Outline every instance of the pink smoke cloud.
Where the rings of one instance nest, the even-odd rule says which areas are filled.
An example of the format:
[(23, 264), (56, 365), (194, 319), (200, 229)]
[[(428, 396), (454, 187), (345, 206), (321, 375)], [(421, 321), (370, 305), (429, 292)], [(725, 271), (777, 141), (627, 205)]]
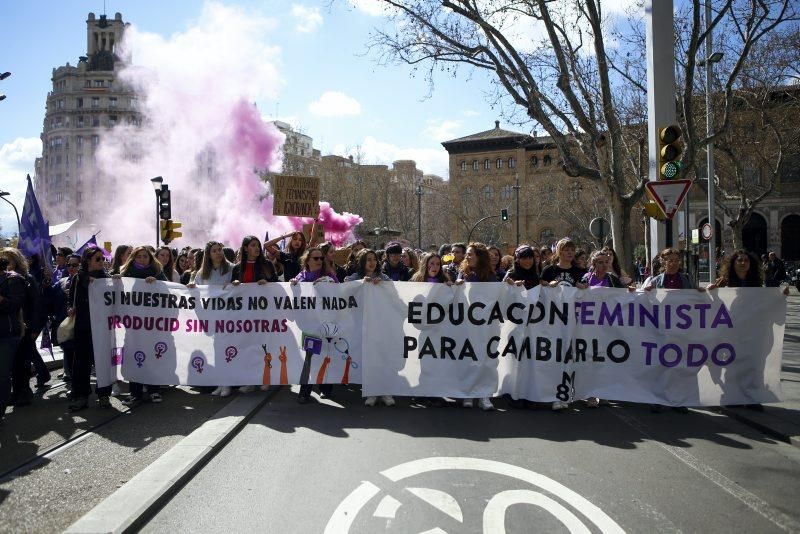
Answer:
[[(259, 173), (281, 171), (284, 136), (273, 124), (264, 122), (253, 102), (258, 99), (275, 100), (283, 83), (278, 70), (280, 49), (264, 42), (277, 21), (241, 9), (208, 1), (196, 25), (167, 39), (130, 27), (119, 50), (132, 64), (121, 70), (118, 78), (136, 91), (144, 119), (141, 126), (119, 125), (106, 136), (95, 154), (99, 169), (111, 179), (99, 183), (93, 191), (97, 204), (104, 206), (103, 217), (115, 223), (103, 233), (116, 243), (150, 243), (154, 232), (153, 193), (148, 178), (162, 174), (173, 195), (173, 219), (183, 222), (184, 237), (173, 242), (174, 246), (201, 245), (208, 240), (219, 240), (235, 248), (245, 235), (279, 235), (302, 227), (305, 219), (272, 216), (272, 195)], [(353, 228), (362, 221), (358, 215), (336, 213), (327, 202), (321, 202), (320, 221), (328, 238), (338, 245), (354, 240)]]

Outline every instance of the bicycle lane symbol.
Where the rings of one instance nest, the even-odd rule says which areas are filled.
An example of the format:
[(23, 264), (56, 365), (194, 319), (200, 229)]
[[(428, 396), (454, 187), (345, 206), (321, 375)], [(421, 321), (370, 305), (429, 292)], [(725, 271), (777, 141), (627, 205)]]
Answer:
[[(497, 461), (465, 457), (432, 457), (412, 461), (395, 466), (379, 473), (391, 481), (396, 482), (424, 473), (447, 470), (463, 470), (480, 471), (513, 478), (531, 484), (534, 489), (504, 491), (496, 494), (489, 500), (483, 512), (483, 533), (504, 533), (506, 511), (511, 505), (528, 504), (543, 509), (564, 525), (572, 533), (590, 533), (592, 529), (585, 522), (604, 533), (624, 533), (623, 528), (595, 505), (577, 493), (556, 481), (538, 473), (513, 465)], [(381, 488), (365, 480), (339, 504), (326, 525), (325, 534), (336, 534), (348, 532), (359, 514), (370, 501), (381, 492)], [(463, 515), (457, 500), (445, 492), (429, 488), (405, 488), (410, 492), (459, 522), (463, 522)], [(385, 495), (378, 504), (373, 517), (392, 519), (402, 504), (390, 495)], [(556, 497), (582, 514), (581, 518), (549, 495)]]

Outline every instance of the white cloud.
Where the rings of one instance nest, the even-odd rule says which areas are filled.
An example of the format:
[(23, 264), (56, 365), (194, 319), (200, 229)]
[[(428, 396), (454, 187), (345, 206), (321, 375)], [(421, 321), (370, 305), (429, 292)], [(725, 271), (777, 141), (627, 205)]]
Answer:
[(343, 93), (334, 91), (327, 91), (318, 100), (309, 104), (308, 109), (314, 115), (325, 117), (335, 117), (361, 115), (361, 106), (359, 102)]
[(387, 14), (387, 5), (379, 0), (349, 0), (350, 5), (356, 9), (372, 16), (382, 16)]
[[(24, 203), (24, 199), (27, 187), (26, 175), (30, 174), (33, 179), (35, 159), (41, 155), (42, 151), (41, 141), (37, 136), (28, 138), (18, 138), (11, 142), (5, 144), (0, 147), (0, 176), (2, 180), (0, 184), (0, 190), (6, 191), (10, 193), (6, 198), (13, 203), (21, 214)], [(9, 236), (17, 233), (17, 223), (13, 208), (5, 202), (0, 201), (0, 235)]]
[(468, 109), (462, 112), (465, 117), (472, 117), (481, 116), (480, 112), (470, 109)]
[(293, 4), (291, 12), (292, 16), (297, 19), (296, 31), (303, 33), (310, 33), (316, 31), (323, 23), (323, 18), (318, 7), (311, 8), (298, 4)]
[(441, 142), (453, 139), (460, 136), (456, 134), (462, 126), (462, 122), (451, 120), (429, 119), (423, 133), (427, 137), (435, 141)]
[(427, 174), (435, 174), (447, 179), (449, 157), (447, 152), (441, 147), (437, 148), (425, 147), (399, 147), (390, 143), (380, 141), (371, 136), (367, 136), (359, 147), (348, 149), (341, 145), (334, 146), (334, 153), (346, 156), (350, 155), (358, 156), (359, 151), (362, 158), (362, 164), (383, 164), (391, 167), (393, 162), (397, 160), (415, 160), (417, 168), (422, 170)]

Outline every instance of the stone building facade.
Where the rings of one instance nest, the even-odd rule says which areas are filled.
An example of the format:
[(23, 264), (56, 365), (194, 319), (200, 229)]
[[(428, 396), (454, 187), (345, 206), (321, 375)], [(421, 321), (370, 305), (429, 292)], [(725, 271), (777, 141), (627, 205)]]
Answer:
[(102, 138), (110, 129), (119, 124), (141, 125), (141, 118), (136, 94), (118, 82), (115, 74), (122, 66), (115, 47), (121, 40), (127, 25), (118, 12), (113, 19), (89, 13), (87, 20), (87, 54), (80, 57), (77, 66), (67, 64), (52, 70), (52, 90), (47, 94), (46, 110), (41, 137), (43, 148), (42, 156), (36, 159), (34, 184), (38, 200), (46, 217), (53, 224), (78, 218), (77, 227), (85, 237), (96, 231), (91, 192), (104, 178), (94, 164), (94, 154)]
[[(570, 236), (582, 247), (597, 247), (588, 231), (589, 222), (595, 217), (603, 216), (607, 209), (597, 189), (588, 180), (568, 177), (562, 170), (557, 149), (549, 137), (533, 136), (500, 128), (500, 122), (495, 120), (495, 128), (442, 143), (449, 155), (449, 185), (452, 201), (449, 220), (451, 241), (477, 240), (513, 248), (517, 243), (517, 221), (519, 221), (519, 241), (540, 246), (551, 245), (561, 237)], [(501, 221), (500, 214), (503, 209), (508, 209), (509, 221)], [(517, 191), (519, 195), (519, 216), (517, 219)], [(637, 233), (643, 235), (643, 227)]]

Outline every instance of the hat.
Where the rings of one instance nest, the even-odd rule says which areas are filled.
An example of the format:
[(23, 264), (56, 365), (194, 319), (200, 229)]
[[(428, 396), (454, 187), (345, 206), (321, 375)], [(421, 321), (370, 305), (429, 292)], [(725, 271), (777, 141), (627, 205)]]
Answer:
[(385, 250), (386, 254), (401, 254), (403, 251), (403, 246), (398, 242), (394, 241), (387, 244), (387, 246)]
[(534, 257), (534, 252), (532, 248), (528, 245), (520, 245), (515, 251), (515, 258), (519, 259), (526, 257)]

